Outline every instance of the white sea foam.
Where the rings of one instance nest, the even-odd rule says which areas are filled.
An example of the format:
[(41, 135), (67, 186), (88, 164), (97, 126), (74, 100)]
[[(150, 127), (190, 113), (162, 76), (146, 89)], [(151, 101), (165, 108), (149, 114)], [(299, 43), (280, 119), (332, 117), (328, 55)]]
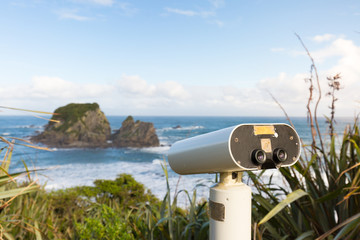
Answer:
[(45, 127), (42, 125), (20, 125), (16, 126), (13, 128), (18, 128), (29, 129), (27, 128), (36, 129), (42, 129)]
[(1, 134), (4, 136), (9, 136), (11, 134), (7, 132), (5, 132)]
[(184, 126), (176, 127), (166, 127), (158, 129), (156, 130), (160, 132), (165, 131), (174, 131), (172, 130), (181, 131), (186, 131), (199, 129), (203, 129), (204, 127), (205, 126), (200, 126), (197, 125), (193, 126), (186, 126), (182, 127)]
[(202, 129), (205, 127), (201, 126), (188, 126), (186, 127), (182, 127), (177, 130), (191, 130)]
[(158, 135), (158, 138), (160, 142), (161, 147), (162, 146), (167, 146), (171, 145), (170, 140), (169, 142), (169, 137), (165, 137), (165, 136)]
[(158, 147), (154, 147), (140, 148), (139, 150), (143, 152), (153, 153), (162, 154), (167, 154), (168, 150), (169, 152), (170, 146), (160, 146)]
[(150, 153), (161, 154), (166, 155), (168, 151), (170, 148), (170, 146), (159, 146), (157, 147), (153, 147), (135, 148), (131, 147), (127, 148), (124, 151), (125, 154), (133, 152), (141, 152)]
[(154, 159), (152, 162), (152, 164), (159, 165), (164, 164), (164, 160), (158, 159)]

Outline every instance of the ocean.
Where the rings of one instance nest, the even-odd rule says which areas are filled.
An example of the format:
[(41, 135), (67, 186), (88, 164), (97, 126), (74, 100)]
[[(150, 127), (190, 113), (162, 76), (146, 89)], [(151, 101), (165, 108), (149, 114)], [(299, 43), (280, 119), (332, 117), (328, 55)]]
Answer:
[[(161, 199), (166, 195), (166, 180), (161, 164), (166, 164), (169, 172), (169, 181), (172, 193), (184, 189), (190, 192), (197, 186), (198, 196), (207, 198), (208, 188), (215, 180), (215, 174), (202, 174), (181, 176), (172, 171), (167, 163), (167, 153), (173, 143), (179, 140), (243, 123), (287, 123), (286, 118), (282, 117), (168, 117), (134, 116), (134, 119), (154, 123), (160, 142), (160, 147), (141, 148), (103, 149), (53, 149), (49, 151), (39, 150), (17, 145), (15, 146), (10, 167), (10, 173), (24, 170), (23, 160), (30, 169), (39, 169), (34, 177), (49, 190), (86, 185), (92, 185), (95, 179), (115, 179), (118, 174), (125, 173), (131, 174), (135, 179), (143, 184)], [(42, 131), (48, 121), (30, 116), (0, 116), (0, 137), (14, 137), (26, 139)], [(296, 117), (291, 119), (300, 137), (308, 144), (311, 140), (311, 136), (306, 117)], [(112, 130), (119, 129), (126, 116), (108, 116)], [(347, 124), (353, 123), (353, 118), (337, 118), (336, 129), (340, 135)], [(322, 133), (327, 133), (327, 126), (324, 118), (320, 118), (319, 122)], [(275, 174), (277, 170), (268, 170), (266, 175)]]

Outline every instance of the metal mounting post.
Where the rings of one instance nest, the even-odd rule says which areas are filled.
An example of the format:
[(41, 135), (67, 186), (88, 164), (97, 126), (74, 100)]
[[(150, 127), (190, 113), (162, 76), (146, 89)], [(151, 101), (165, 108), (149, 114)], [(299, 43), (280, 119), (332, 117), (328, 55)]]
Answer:
[(220, 182), (214, 186), (210, 188), (210, 199), (209, 203), (210, 211), (210, 240), (251, 240), (251, 188), (242, 182), (242, 172), (230, 172), (228, 173), (220, 173)]

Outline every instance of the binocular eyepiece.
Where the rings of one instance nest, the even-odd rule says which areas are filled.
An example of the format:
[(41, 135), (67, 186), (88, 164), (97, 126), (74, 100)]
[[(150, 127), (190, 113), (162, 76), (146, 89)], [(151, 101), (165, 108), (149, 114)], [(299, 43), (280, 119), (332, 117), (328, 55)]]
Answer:
[(286, 124), (242, 124), (236, 126), (197, 136), (177, 142), (172, 146), (168, 154), (169, 164), (174, 171), (180, 174), (212, 173), (221, 172), (229, 172), (277, 168), (292, 165), (299, 159), (300, 153), (300, 138), (294, 129), (290, 126)]
[(266, 155), (265, 151), (260, 149), (257, 149), (253, 151), (252, 155), (252, 159), (253, 163), (257, 165), (261, 165), (261, 164), (265, 163), (266, 159)]
[[(252, 152), (252, 156), (251, 158), (254, 164), (259, 165), (260, 165), (266, 162), (266, 154), (264, 150), (260, 149), (257, 149)], [(285, 162), (287, 159), (288, 154), (287, 154), (286, 150), (281, 148), (278, 148), (274, 150), (273, 155), (273, 161), (277, 162), (275, 163)]]

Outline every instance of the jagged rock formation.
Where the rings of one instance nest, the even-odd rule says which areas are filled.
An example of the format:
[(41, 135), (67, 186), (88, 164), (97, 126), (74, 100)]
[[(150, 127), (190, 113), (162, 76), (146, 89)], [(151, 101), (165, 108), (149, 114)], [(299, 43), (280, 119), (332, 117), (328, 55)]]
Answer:
[(107, 147), (108, 145), (107, 140), (109, 140), (111, 133), (110, 125), (106, 117), (99, 107), (98, 103), (88, 104), (78, 104), (72, 103), (55, 110), (52, 120), (56, 120), (60, 122), (49, 121), (45, 128), (44, 132), (43, 132), (38, 135), (31, 138), (33, 141), (42, 143), (50, 147), (69, 148), (88, 148)]
[(114, 133), (111, 137), (112, 142), (114, 147), (148, 147), (159, 146), (159, 140), (154, 127), (153, 123), (147, 122), (137, 121), (135, 122), (132, 116), (128, 116), (123, 122), (121, 128)]

